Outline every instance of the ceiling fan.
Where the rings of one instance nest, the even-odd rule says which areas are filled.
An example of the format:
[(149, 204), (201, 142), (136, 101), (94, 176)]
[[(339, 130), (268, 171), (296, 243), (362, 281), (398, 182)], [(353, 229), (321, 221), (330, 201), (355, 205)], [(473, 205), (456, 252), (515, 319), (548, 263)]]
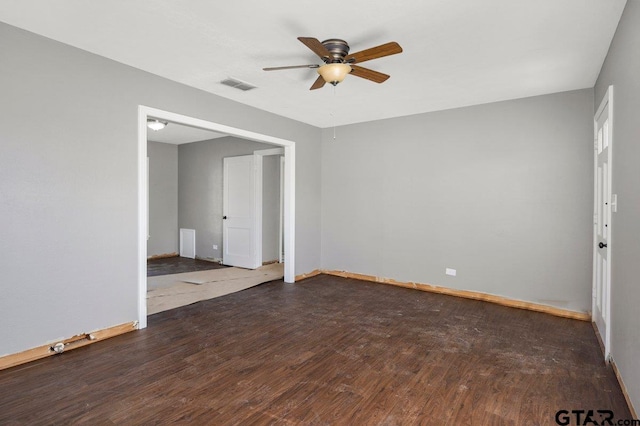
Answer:
[(355, 53), (349, 54), (350, 47), (346, 41), (339, 39), (329, 39), (322, 42), (313, 37), (297, 37), (300, 41), (321, 58), (324, 63), (322, 65), (316, 64), (263, 68), (264, 71), (268, 71), (301, 68), (309, 68), (316, 69), (320, 75), (309, 90), (321, 89), (327, 82), (334, 86), (343, 81), (348, 73), (377, 83), (385, 82), (390, 76), (355, 64), (395, 54), (401, 53), (402, 49), (398, 43), (391, 42)]

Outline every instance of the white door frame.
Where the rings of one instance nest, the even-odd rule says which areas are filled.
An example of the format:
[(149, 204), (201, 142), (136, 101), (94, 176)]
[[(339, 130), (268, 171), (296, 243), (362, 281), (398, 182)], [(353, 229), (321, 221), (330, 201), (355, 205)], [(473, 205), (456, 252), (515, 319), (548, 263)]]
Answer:
[[(607, 243), (607, 258), (606, 285), (603, 303), (603, 317), (605, 324), (604, 336), (603, 336), (604, 355), (605, 361), (609, 362), (611, 347), (611, 292), (612, 228), (612, 217), (611, 213), (617, 210), (617, 203), (616, 196), (612, 194), (612, 166), (613, 154), (612, 150), (613, 140), (613, 129), (614, 125), (613, 116), (613, 100), (614, 90), (613, 85), (609, 86), (599, 107), (594, 116), (594, 217), (593, 240), (593, 272), (592, 295), (592, 314), (597, 313), (597, 291), (598, 233), (597, 215), (598, 207), (598, 120), (606, 108), (608, 116), (608, 163), (606, 180), (608, 188), (605, 190), (610, 197), (607, 201), (606, 214), (608, 220)], [(596, 318), (591, 318), (594, 323)]]
[(148, 221), (147, 195), (148, 191), (147, 156), (147, 119), (150, 117), (221, 133), (245, 139), (277, 146), (284, 148), (285, 163), (284, 206), (284, 232), (285, 256), (284, 281), (288, 283), (295, 283), (295, 142), (221, 124), (141, 105), (138, 108), (138, 255), (138, 324), (140, 329), (147, 327), (147, 278), (146, 274)]
[(283, 155), (280, 159), (280, 166), (279, 170), (280, 176), (280, 189), (279, 212), (279, 255), (278, 259), (279, 263), (284, 263), (283, 237), (283, 215), (284, 186), (284, 179), (285, 159)]
[[(262, 169), (263, 159), (264, 156), (278, 155), (280, 156), (284, 155), (284, 148), (274, 148), (272, 149), (258, 150), (253, 152), (254, 156), (256, 156), (259, 167)], [(262, 210), (258, 208), (259, 219), (256, 220), (259, 231), (257, 245), (256, 249), (259, 254), (260, 263), (262, 260)], [(280, 253), (278, 259), (279, 263), (283, 263), (282, 254), (282, 240), (283, 236), (282, 221), (282, 207), (279, 212), (280, 216), (279, 223), (280, 221), (279, 238), (279, 249)], [(282, 169), (281, 162), (279, 162), (280, 172), (280, 205), (282, 205), (283, 190), (282, 189)], [(260, 207), (262, 204), (262, 195), (260, 192)], [(262, 181), (262, 176), (260, 176), (260, 180)]]

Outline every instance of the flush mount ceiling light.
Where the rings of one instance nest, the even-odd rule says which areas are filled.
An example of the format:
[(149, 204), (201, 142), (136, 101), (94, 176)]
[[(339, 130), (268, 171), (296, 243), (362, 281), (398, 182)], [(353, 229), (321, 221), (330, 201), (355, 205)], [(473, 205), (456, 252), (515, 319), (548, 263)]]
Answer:
[(151, 130), (158, 131), (164, 129), (168, 122), (161, 121), (157, 119), (149, 119), (148, 118), (147, 123), (148, 128), (153, 129)]
[(343, 81), (345, 78), (352, 70), (351, 66), (347, 64), (343, 63), (330, 63), (320, 66), (317, 70), (318, 74), (320, 74), (325, 82), (334, 85), (334, 86)]

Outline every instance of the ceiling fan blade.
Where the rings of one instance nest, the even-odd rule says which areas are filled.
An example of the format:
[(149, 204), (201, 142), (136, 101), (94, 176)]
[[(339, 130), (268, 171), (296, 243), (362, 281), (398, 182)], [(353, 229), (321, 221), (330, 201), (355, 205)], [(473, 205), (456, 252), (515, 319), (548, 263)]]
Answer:
[(301, 65), (289, 66), (273, 67), (263, 68), (264, 71), (285, 70), (286, 69), (309, 68), (318, 68), (321, 66), (316, 64), (311, 64), (309, 65)]
[(351, 65), (352, 70), (350, 74), (359, 77), (378, 83), (381, 83), (387, 80), (390, 76), (386, 74), (366, 68), (355, 65)]
[(385, 44), (368, 49), (345, 56), (345, 62), (350, 63), (359, 63), (370, 60), (382, 57), (400, 53), (403, 51), (400, 45), (396, 42), (390, 42)]
[(311, 87), (310, 90), (314, 90), (317, 89), (322, 88), (325, 84), (326, 83), (322, 76), (318, 76), (318, 77)]
[(331, 54), (320, 41), (315, 38), (309, 37), (298, 37), (298, 40), (304, 44), (317, 55), (324, 60), (324, 58), (330, 58)]

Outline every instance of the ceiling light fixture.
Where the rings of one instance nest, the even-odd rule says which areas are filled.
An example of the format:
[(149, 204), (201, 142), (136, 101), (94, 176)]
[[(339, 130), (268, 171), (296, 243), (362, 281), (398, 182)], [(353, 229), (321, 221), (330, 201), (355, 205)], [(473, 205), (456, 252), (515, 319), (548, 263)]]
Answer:
[(328, 63), (323, 65), (318, 68), (317, 72), (321, 75), (325, 82), (329, 83), (335, 86), (336, 85), (341, 82), (345, 79), (346, 75), (350, 73), (352, 69), (350, 65), (343, 63)]
[(151, 129), (155, 131), (158, 131), (164, 129), (168, 123), (168, 122), (157, 120), (159, 119), (148, 119), (147, 122), (147, 126)]

